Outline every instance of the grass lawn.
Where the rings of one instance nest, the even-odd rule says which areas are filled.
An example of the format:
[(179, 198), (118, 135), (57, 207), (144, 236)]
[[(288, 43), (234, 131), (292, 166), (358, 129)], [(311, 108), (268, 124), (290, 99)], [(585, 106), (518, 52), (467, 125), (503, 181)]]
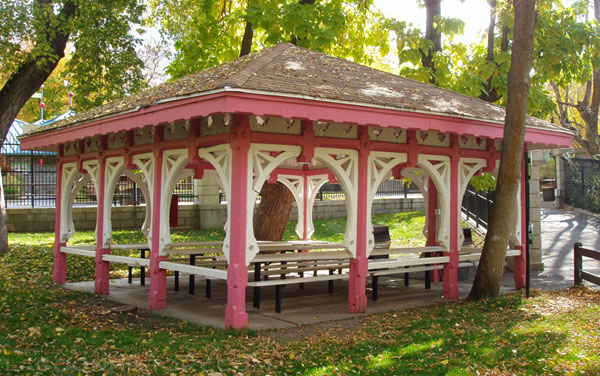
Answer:
[[(10, 234), (11, 253), (0, 258), (0, 374), (98, 374), (176, 374), (233, 375), (298, 374), (302, 375), (361, 374), (411, 375), (418, 374), (458, 375), (467, 374), (547, 374), (566, 375), (577, 374), (600, 375), (600, 291), (583, 288), (555, 292), (533, 291), (533, 297), (527, 300), (519, 293), (495, 299), (372, 315), (360, 315), (354, 319), (276, 331), (226, 331), (161, 317), (150, 313), (118, 313), (110, 310), (111, 304), (96, 296), (56, 288), (51, 279), (52, 249), (53, 234)], [(422, 245), (423, 237), (414, 235), (422, 229), (423, 215), (415, 213), (402, 213), (397, 215), (375, 216), (375, 222), (389, 225), (396, 245)], [(68, 255), (68, 279), (72, 281), (93, 278), (93, 259)], [(344, 228), (344, 220), (331, 219), (315, 222), (317, 239), (339, 240)], [(173, 240), (193, 239), (222, 239), (222, 230), (175, 232)], [(118, 231), (114, 236), (116, 243), (143, 241), (142, 234), (130, 231)], [(76, 234), (72, 244), (88, 244), (93, 242), (93, 231)], [(113, 269), (113, 277), (123, 276), (126, 269)], [(295, 225), (290, 223), (288, 237)]]

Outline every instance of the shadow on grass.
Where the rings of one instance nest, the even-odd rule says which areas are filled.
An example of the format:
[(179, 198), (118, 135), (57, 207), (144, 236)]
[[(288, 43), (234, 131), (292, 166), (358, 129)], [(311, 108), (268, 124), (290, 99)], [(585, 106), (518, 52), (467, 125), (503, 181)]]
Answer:
[(396, 375), (423, 374), (439, 375), (507, 372), (521, 374), (548, 374), (548, 362), (539, 361), (550, 354), (554, 354), (565, 345), (566, 335), (560, 331), (542, 330), (535, 325), (537, 317), (521, 312), (521, 296), (515, 295), (508, 297), (470, 304), (462, 304), (438, 307), (432, 310), (416, 310), (384, 314), (368, 325), (369, 336), (358, 342), (350, 338), (325, 342), (311, 354), (313, 366), (305, 370), (295, 369), (302, 374), (313, 375), (346, 374), (357, 372), (361, 374)]

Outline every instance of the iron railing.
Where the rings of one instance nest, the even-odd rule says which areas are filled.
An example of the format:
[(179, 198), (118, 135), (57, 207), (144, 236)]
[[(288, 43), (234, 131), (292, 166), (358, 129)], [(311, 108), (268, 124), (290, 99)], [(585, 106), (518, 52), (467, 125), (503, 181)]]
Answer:
[[(0, 163), (6, 206), (16, 208), (54, 207), (56, 203), (56, 157), (55, 153), (22, 151), (17, 154), (0, 155)], [(137, 206), (145, 204), (145, 199), (141, 190), (135, 183), (123, 174), (119, 180), (114, 192), (113, 205), (118, 206)], [(178, 182), (173, 193), (178, 194), (179, 202), (194, 202), (194, 190), (192, 176)], [(88, 205), (92, 206), (97, 204), (96, 189), (90, 180), (82, 188), (76, 197), (74, 203), (76, 205)]]
[(494, 192), (492, 191), (486, 193), (477, 191), (472, 185), (469, 185), (463, 197), (462, 207), (462, 211), (466, 216), (468, 220), (473, 220), (478, 228), (480, 226), (487, 229), (491, 212), (491, 206), (494, 201)]
[(600, 160), (585, 159), (579, 158), (563, 158), (565, 167), (565, 172), (563, 176), (563, 192), (565, 203), (580, 208), (600, 213)]

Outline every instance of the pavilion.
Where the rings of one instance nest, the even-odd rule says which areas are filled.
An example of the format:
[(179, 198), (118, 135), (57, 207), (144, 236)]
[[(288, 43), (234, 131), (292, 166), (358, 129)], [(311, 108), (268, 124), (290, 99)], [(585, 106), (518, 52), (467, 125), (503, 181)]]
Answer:
[[(443, 247), (443, 297), (451, 300), (459, 297), (457, 274), (463, 237), (460, 224), (460, 205), (468, 182), (476, 173), (497, 171), (504, 126), (505, 109), (490, 103), (285, 43), (148, 90), (33, 131), (20, 137), (22, 149), (58, 151), (57, 194), (53, 279), (60, 284), (65, 283), (67, 243), (75, 231), (72, 218), (73, 197), (89, 178), (96, 186), (98, 204), (95, 248), (70, 252), (96, 257), (95, 292), (109, 294), (109, 265), (123, 257), (111, 255), (111, 196), (120, 174), (127, 174), (143, 186), (147, 198), (147, 215), (143, 230), (147, 236), (150, 256), (147, 262), (151, 279), (148, 300), (149, 310), (166, 308), (167, 270), (175, 270), (166, 258), (172, 245), (167, 214), (175, 183), (185, 176), (216, 179), (227, 196), (228, 220), (222, 250), (226, 263), (225, 270), (196, 267), (199, 274), (227, 280), (226, 327), (242, 328), (247, 325), (246, 298), (250, 265), (261, 249), (253, 234), (253, 209), (258, 193), (265, 182), (281, 181), (293, 192), (299, 211), (297, 231), (302, 240), (312, 238), (312, 205), (319, 187), (332, 178), (339, 182), (346, 193), (347, 223), (343, 244), (349, 266), (348, 311), (364, 312), (367, 306), (366, 285), (374, 243), (371, 220), (371, 205), (378, 186), (385, 178), (408, 176), (421, 188), (427, 206), (426, 245)], [(573, 134), (547, 122), (529, 116), (525, 136), (526, 150), (570, 147)], [(515, 251), (515, 288), (525, 286), (525, 248), (526, 238), (524, 173), (516, 202), (510, 248)]]

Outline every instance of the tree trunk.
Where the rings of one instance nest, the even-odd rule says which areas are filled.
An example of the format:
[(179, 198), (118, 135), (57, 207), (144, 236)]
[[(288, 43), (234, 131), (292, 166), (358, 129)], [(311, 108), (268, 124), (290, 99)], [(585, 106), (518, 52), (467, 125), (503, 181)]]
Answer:
[(435, 76), (436, 68), (433, 59), (434, 55), (441, 50), (441, 36), (438, 28), (434, 25), (435, 19), (441, 15), (441, 0), (425, 0), (426, 12), (426, 32), (425, 37), (432, 42), (433, 46), (426, 51), (420, 49), (422, 66), (431, 69), (430, 83), (436, 85), (437, 85), (437, 80)]
[[(497, 4), (495, 0), (491, 0), (490, 3), (490, 17), (488, 29), (487, 49), (486, 60), (490, 63), (494, 64), (494, 43), (495, 39), (496, 17), (496, 8)], [(485, 101), (492, 103), (497, 101), (501, 97), (498, 93), (496, 88), (491, 84), (495, 73), (492, 73), (488, 78), (486, 84), (484, 88), (480, 93), (479, 98)]]
[[(252, 46), (253, 38), (253, 27), (250, 21), (248, 20), (247, 19), (245, 26), (244, 34), (242, 40), (240, 52), (240, 57), (250, 54)], [(250, 7), (250, 0), (248, 0), (247, 7)]]
[(265, 183), (260, 191), (261, 201), (254, 215), (253, 221), (254, 225), (254, 233), (257, 240), (282, 241), (288, 221), (293, 207), (294, 197), (290, 190), (283, 184), (278, 182), (274, 184)]
[(0, 255), (8, 253), (9, 249), (8, 242), (8, 235), (6, 215), (6, 210), (4, 192), (3, 188), (1, 170), (0, 171)]
[(473, 286), (467, 299), (477, 299), (497, 296), (499, 292), (510, 229), (511, 218), (521, 174), (521, 165), (523, 156), (525, 127), (529, 86), (529, 78), (533, 49), (533, 36), (536, 19), (535, 0), (522, 0), (515, 1), (514, 8), (515, 19), (514, 24), (514, 40), (507, 89), (507, 104), (499, 173), (495, 199), (480, 261), (477, 270)]
[[(8, 79), (0, 91), (0, 146), (5, 140), (8, 132), (19, 111), (31, 97), (47, 79), (57, 65), (59, 60), (64, 57), (64, 51), (70, 34), (65, 29), (76, 10), (76, 6), (70, 1), (66, 1), (59, 14), (51, 16), (56, 19), (45, 21), (46, 27), (40, 36), (46, 40), (35, 45), (28, 58)], [(8, 250), (7, 240), (1, 236), (2, 233), (7, 232), (5, 210), (0, 211), (0, 252)], [(34, 6), (48, 6), (36, 0)]]

